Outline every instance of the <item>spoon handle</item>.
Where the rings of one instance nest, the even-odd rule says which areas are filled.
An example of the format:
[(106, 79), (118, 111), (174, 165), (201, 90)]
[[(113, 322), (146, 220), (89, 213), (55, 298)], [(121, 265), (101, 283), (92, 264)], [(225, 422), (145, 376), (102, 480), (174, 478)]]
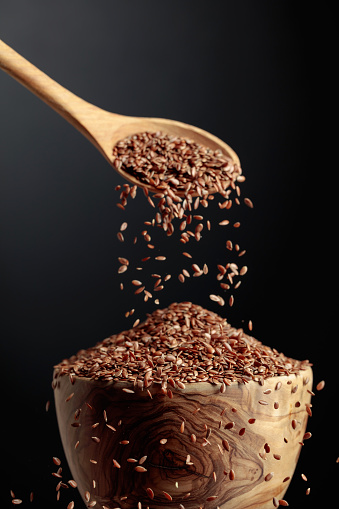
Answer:
[(100, 109), (77, 96), (59, 84), (44, 73), (10, 47), (0, 40), (0, 68), (3, 70), (35, 94), (80, 131), (84, 136), (89, 137), (88, 127), (86, 121), (93, 110), (98, 110)]

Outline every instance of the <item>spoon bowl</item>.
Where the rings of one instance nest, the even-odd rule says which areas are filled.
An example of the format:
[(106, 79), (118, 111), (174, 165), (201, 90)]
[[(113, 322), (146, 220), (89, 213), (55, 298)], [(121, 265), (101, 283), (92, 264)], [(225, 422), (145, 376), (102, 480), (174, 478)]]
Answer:
[(160, 118), (137, 117), (121, 115), (104, 110), (82, 99), (59, 84), (48, 76), (3, 42), (0, 40), (0, 68), (9, 74), (45, 102), (85, 136), (100, 152), (119, 174), (131, 183), (155, 191), (151, 186), (141, 182), (122, 168), (116, 169), (113, 164), (113, 147), (121, 140), (131, 135), (143, 132), (155, 132), (160, 131), (167, 134), (189, 139), (213, 150), (221, 150), (223, 154), (231, 158), (235, 164), (240, 165), (239, 157), (230, 146), (217, 137), (202, 129), (182, 122)]

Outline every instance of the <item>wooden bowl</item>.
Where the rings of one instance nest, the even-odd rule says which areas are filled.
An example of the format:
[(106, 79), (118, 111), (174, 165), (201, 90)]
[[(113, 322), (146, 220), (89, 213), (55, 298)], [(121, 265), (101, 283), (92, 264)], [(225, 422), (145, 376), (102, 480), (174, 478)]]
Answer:
[(312, 370), (307, 366), (300, 374), (267, 378), (262, 385), (254, 381), (244, 384), (233, 383), (221, 394), (220, 386), (203, 382), (187, 384), (184, 389), (172, 389), (165, 394), (154, 383), (150, 390), (138, 390), (131, 384), (120, 382), (106, 382), (55, 373), (54, 381), (56, 410), (63, 447), (74, 479), (87, 506), (107, 509), (175, 508), (196, 509), (200, 508), (255, 509), (274, 508), (273, 498), (282, 499), (293, 475), (302, 446), (307, 422), (312, 386)]

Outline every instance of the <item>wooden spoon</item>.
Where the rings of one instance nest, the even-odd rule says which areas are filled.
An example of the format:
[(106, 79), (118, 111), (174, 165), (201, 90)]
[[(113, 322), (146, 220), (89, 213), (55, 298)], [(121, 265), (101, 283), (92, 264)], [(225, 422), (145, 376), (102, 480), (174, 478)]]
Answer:
[[(113, 148), (117, 142), (132, 134), (148, 131), (152, 132), (161, 131), (165, 133), (191, 139), (214, 150), (219, 149), (233, 160), (236, 164), (240, 164), (238, 156), (231, 147), (215, 136), (199, 128), (177, 121), (159, 118), (133, 117), (109, 112), (83, 100), (62, 86), (45, 74), (7, 45), (0, 40), (0, 68), (6, 72), (35, 94), (69, 122), (94, 144), (104, 157), (113, 165)], [(151, 188), (120, 168), (117, 172), (130, 182), (139, 186)]]

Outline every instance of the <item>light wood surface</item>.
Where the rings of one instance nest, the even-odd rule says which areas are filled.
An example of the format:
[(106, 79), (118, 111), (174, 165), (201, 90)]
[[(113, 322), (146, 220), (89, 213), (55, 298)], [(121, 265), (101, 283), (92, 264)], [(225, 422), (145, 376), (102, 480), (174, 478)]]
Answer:
[[(263, 386), (256, 382), (229, 385), (224, 393), (220, 393), (220, 386), (203, 383), (186, 384), (186, 389), (172, 389), (173, 398), (161, 393), (160, 388), (153, 385), (150, 390), (151, 396), (146, 390), (129, 393), (122, 391), (123, 387), (134, 388), (131, 384), (94, 381), (88, 379), (55, 374), (54, 382), (56, 410), (62, 442), (71, 471), (84, 501), (86, 490), (98, 508), (136, 509), (139, 501), (143, 509), (178, 508), (181, 503), (185, 509), (216, 509), (273, 509), (273, 498), (282, 499), (293, 475), (301, 450), (308, 417), (306, 406), (311, 403), (312, 371), (308, 366), (301, 374), (266, 379)], [(144, 456), (148, 456), (143, 463), (127, 461), (133, 459), (138, 461)], [(139, 472), (135, 469), (138, 465), (147, 470)], [(169, 501), (164, 491), (173, 498)]]
[[(232, 148), (215, 136), (199, 128), (181, 122), (159, 118), (134, 117), (111, 113), (85, 101), (56, 82), (3, 42), (0, 40), (0, 68), (9, 74), (45, 102), (83, 134), (100, 152), (111, 165), (113, 161), (112, 150), (116, 143), (127, 136), (140, 132), (148, 131), (152, 132), (161, 131), (165, 133), (189, 138), (208, 147), (221, 150), (239, 164), (239, 158)], [(131, 183), (140, 185), (139, 181), (132, 176), (122, 170), (118, 170), (120, 174)], [(143, 185), (143, 187), (152, 187)]]

